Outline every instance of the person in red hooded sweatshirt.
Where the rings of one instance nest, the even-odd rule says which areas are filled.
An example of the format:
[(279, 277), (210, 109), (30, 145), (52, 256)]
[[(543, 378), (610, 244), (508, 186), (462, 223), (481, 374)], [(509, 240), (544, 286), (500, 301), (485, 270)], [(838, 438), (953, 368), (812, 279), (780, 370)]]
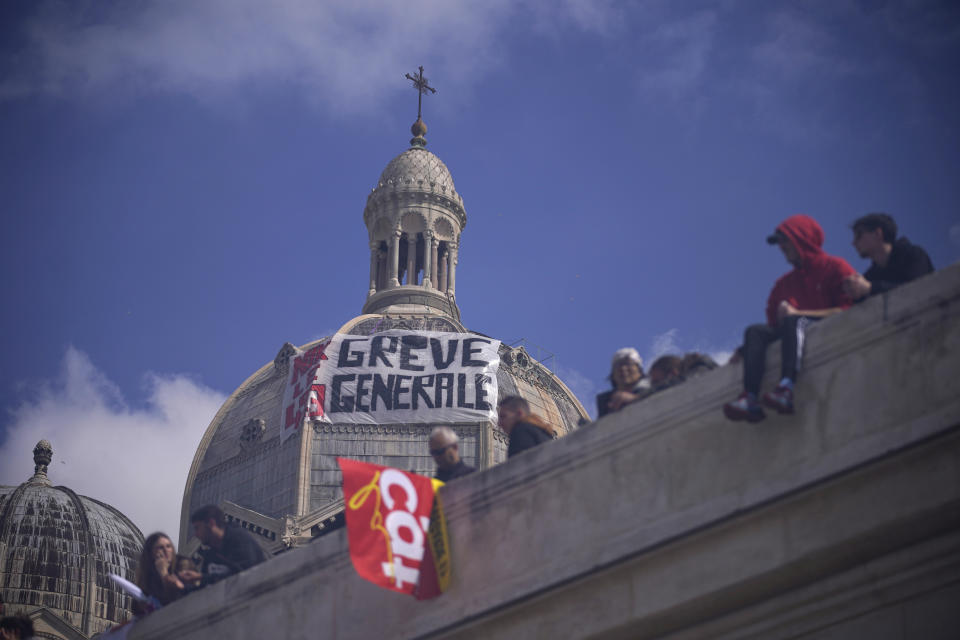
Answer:
[[(858, 273), (842, 258), (826, 254), (822, 249), (824, 234), (820, 225), (811, 217), (799, 213), (784, 220), (767, 239), (768, 244), (778, 244), (787, 260), (794, 268), (776, 281), (767, 301), (767, 324), (752, 325), (745, 330), (743, 354), (744, 372), (744, 391), (738, 398), (724, 405), (724, 415), (731, 420), (761, 421), (765, 416), (762, 404), (782, 414), (794, 413), (793, 388), (802, 358), (805, 330), (810, 323), (839, 312), (851, 306), (853, 302), (845, 290), (843, 282)], [(781, 380), (775, 389), (758, 398), (764, 370), (767, 345), (779, 339), (781, 343)]]

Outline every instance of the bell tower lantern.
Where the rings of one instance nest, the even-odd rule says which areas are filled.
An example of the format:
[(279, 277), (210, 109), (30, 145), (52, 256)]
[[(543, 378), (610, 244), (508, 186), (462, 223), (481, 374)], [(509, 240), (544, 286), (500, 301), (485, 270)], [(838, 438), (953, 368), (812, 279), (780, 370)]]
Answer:
[(370, 277), (368, 295), (362, 313), (422, 312), (424, 306), (458, 321), (460, 314), (455, 300), (459, 239), (467, 220), (462, 199), (456, 190), (450, 171), (438, 157), (426, 149), (426, 128), (420, 109), (423, 93), (436, 91), (427, 84), (421, 66), (416, 76), (406, 75), (418, 90), (418, 118), (411, 128), (410, 148), (393, 159), (383, 171), (368, 197), (363, 216), (370, 242)]

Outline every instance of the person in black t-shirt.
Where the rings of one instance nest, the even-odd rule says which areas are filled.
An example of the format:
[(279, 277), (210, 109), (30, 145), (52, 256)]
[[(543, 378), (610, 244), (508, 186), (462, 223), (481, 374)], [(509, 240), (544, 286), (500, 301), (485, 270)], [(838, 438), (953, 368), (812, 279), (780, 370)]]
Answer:
[(223, 578), (246, 569), (265, 560), (266, 556), (262, 549), (246, 530), (226, 524), (223, 511), (214, 505), (207, 505), (196, 510), (191, 516), (191, 524), (195, 535), (204, 546), (199, 552), (203, 560), (203, 574), (193, 570), (181, 571), (178, 575), (185, 583), (200, 580), (200, 586), (211, 584)]
[(911, 243), (904, 237), (897, 238), (897, 226), (892, 217), (884, 213), (870, 213), (856, 220), (852, 225), (854, 235), (853, 244), (861, 258), (869, 258), (872, 262), (871, 266), (862, 276), (858, 274), (850, 277), (843, 283), (846, 291), (851, 298), (858, 301), (872, 295), (886, 292), (898, 286), (934, 271), (931, 260), (924, 249)]
[(498, 405), (498, 425), (509, 436), (508, 459), (526, 450), (557, 438), (555, 429), (538, 416), (530, 412), (530, 407), (526, 400), (518, 396), (509, 396), (502, 399)]

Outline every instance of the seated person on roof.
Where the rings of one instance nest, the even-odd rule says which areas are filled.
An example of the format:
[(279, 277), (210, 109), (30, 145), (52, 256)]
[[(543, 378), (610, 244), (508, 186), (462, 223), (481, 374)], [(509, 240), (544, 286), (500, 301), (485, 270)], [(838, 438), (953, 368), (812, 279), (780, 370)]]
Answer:
[(649, 379), (645, 378), (642, 366), (642, 360), (636, 349), (627, 347), (617, 350), (612, 359), (611, 371), (609, 377), (613, 385), (612, 389), (597, 395), (597, 402), (598, 418), (612, 412), (619, 411), (623, 406), (641, 399), (650, 393)]

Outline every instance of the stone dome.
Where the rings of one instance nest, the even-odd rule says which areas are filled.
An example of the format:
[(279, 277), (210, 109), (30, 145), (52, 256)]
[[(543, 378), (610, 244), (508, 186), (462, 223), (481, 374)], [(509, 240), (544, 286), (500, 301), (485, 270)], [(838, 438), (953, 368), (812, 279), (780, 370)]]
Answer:
[[(302, 436), (283, 439), (281, 417), (287, 362), (295, 347), (286, 344), (272, 363), (268, 363), (246, 380), (228, 399), (209, 426), (200, 443), (188, 477), (181, 514), (181, 552), (190, 553), (188, 513), (205, 504), (221, 504), (231, 520), (252, 531), (267, 551), (276, 552), (287, 546), (303, 544), (326, 527), (325, 520), (342, 508), (341, 478), (336, 458), (341, 456), (433, 475), (435, 467), (427, 442), (434, 423), (415, 423), (372, 425), (317, 423)], [(561, 380), (523, 348), (501, 344), (497, 378), (500, 396), (519, 395), (529, 402), (532, 410), (554, 426), (562, 436), (574, 431), (587, 416), (585, 408)], [(484, 470), (507, 459), (508, 436), (493, 422), (448, 423), (460, 437), (460, 455), (471, 465)], [(456, 319), (431, 313), (418, 315), (366, 314), (348, 321), (337, 332), (364, 336), (391, 329), (454, 332), (470, 331)], [(308, 350), (320, 340), (303, 345), (300, 350)]]
[(391, 160), (381, 174), (377, 184), (372, 190), (371, 197), (383, 192), (398, 191), (419, 191), (443, 195), (463, 206), (462, 198), (456, 191), (452, 176), (448, 168), (440, 158), (431, 152), (421, 147), (412, 147)]
[(110, 505), (76, 493), (67, 487), (53, 486), (47, 476), (47, 468), (52, 458), (52, 447), (43, 439), (34, 450), (35, 475), (20, 486), (0, 486), (0, 588), (9, 613), (19, 610), (29, 614), (43, 608), (87, 637), (130, 618), (130, 600), (107, 576), (114, 572), (132, 581), (144, 539), (142, 533), (126, 516)]
[[(281, 420), (290, 356), (317, 345), (319, 340), (298, 347), (285, 343), (274, 360), (256, 371), (228, 398), (203, 435), (188, 475), (182, 506), (180, 532), (181, 552), (189, 554), (196, 541), (190, 537), (188, 515), (203, 504), (220, 504), (229, 520), (251, 531), (266, 550), (275, 552), (304, 543), (328, 530), (342, 514), (341, 475), (335, 458), (340, 456), (432, 475), (436, 469), (428, 447), (429, 432), (439, 424), (413, 419), (410, 423), (372, 424), (318, 422), (286, 438)], [(369, 290), (361, 315), (343, 324), (337, 334), (366, 335), (391, 330), (467, 333), (456, 302), (456, 276), (461, 235), (467, 220), (462, 200), (445, 163), (424, 148), (425, 125), (418, 119), (411, 147), (390, 161), (367, 199), (363, 217), (369, 233)], [(576, 429), (588, 415), (580, 402), (558, 377), (521, 348), (501, 344), (497, 379), (499, 396), (519, 395), (562, 436)], [(461, 457), (472, 466), (484, 470), (507, 459), (508, 437), (492, 419), (444, 424), (458, 433)]]

